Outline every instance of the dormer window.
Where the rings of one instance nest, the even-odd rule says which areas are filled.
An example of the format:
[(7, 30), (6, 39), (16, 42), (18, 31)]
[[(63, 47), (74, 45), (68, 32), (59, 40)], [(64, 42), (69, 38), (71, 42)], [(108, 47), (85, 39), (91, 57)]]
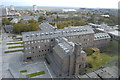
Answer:
[(26, 39), (27, 38), (30, 36), (26, 35)]

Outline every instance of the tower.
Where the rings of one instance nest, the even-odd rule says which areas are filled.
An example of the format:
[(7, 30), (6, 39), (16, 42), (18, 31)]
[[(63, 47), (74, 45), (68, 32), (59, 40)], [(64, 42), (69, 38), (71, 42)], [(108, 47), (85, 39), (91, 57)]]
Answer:
[(14, 10), (14, 6), (12, 5), (10, 5), (9, 9), (12, 10)]
[(86, 53), (83, 51), (80, 43), (75, 43), (75, 47), (74, 51), (75, 57), (75, 75), (80, 75), (78, 74), (84, 73), (85, 69), (85, 65)]
[(37, 10), (37, 6), (35, 5), (33, 5), (33, 11), (36, 11)]

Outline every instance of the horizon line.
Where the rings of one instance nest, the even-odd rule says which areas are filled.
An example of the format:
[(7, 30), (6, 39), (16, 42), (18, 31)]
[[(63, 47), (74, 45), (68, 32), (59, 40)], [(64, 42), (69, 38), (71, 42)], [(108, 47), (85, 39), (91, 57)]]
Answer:
[[(38, 6), (36, 5), (39, 9), (40, 7), (43, 8), (47, 7), (48, 9), (48, 7), (51, 8), (93, 8), (91, 7), (79, 7), (67, 6)], [(18, 6), (20, 5), (16, 6), (13, 5), (13, 6), (18, 8), (19, 7), (23, 7), (21, 8), (26, 7), (32, 8), (33, 6), (34, 5), (30, 6)], [(98, 8), (100, 7), (96, 8), (95, 7), (92, 9), (119, 9), (117, 8)], [(5, 7), (9, 7), (10, 5), (9, 6), (5, 6)], [(4, 5), (3, 4), (3, 6), (4, 6)]]

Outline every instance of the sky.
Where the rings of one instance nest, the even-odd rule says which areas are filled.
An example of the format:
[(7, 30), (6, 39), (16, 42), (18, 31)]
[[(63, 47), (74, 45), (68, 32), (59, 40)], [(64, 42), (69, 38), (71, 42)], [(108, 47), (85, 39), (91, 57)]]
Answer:
[(9, 6), (9, 5), (20, 6), (30, 6), (34, 5), (41, 6), (56, 6), (71, 7), (76, 7), (91, 8), (118, 8), (118, 3), (120, 0), (1, 0), (0, 3), (0, 5)]

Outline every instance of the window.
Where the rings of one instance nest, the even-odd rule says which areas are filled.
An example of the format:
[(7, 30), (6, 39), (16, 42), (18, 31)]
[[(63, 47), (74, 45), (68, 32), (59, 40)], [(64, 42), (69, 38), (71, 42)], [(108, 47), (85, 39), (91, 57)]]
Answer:
[(81, 65), (79, 65), (79, 68), (81, 68)]
[(43, 40), (40, 41), (43, 42)]
[(45, 46), (46, 48), (46, 45)]
[(50, 40), (53, 41), (53, 39)]
[(33, 58), (31, 57), (27, 57), (28, 60), (31, 60)]
[(46, 41), (49, 42), (49, 39)]
[(46, 40), (43, 41), (46, 43)]

